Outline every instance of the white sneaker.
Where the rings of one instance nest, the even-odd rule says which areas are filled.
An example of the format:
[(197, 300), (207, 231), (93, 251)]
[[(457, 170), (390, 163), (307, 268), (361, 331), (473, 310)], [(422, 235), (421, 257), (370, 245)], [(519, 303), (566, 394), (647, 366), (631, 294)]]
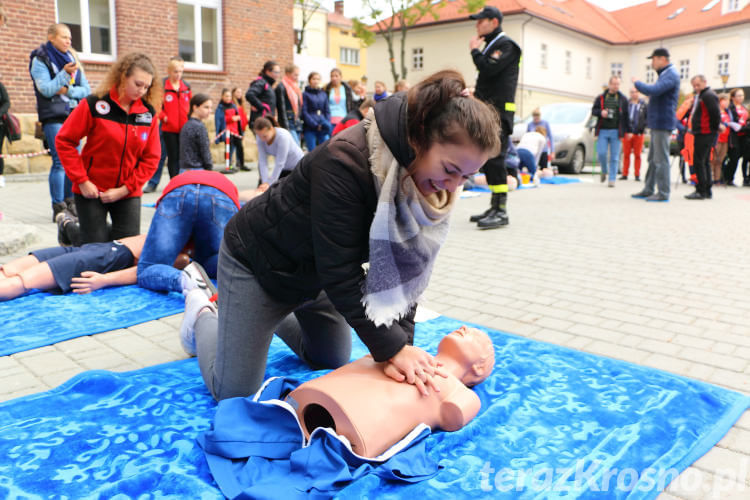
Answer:
[(183, 270), (183, 295), (187, 295), (192, 290), (197, 288), (203, 290), (204, 294), (209, 298), (218, 292), (203, 267), (198, 262), (192, 261)]
[(202, 289), (196, 288), (187, 293), (185, 301), (185, 310), (182, 322), (180, 326), (180, 338), (181, 344), (185, 352), (191, 356), (196, 356), (195, 328), (196, 321), (201, 312), (208, 308), (209, 313), (217, 314), (216, 305), (210, 301), (208, 297)]

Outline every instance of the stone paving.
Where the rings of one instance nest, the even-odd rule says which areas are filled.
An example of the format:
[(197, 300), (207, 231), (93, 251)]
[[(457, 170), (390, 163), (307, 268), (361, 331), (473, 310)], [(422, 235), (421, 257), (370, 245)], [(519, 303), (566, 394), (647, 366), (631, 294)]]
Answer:
[[(487, 207), (489, 195), (461, 200), (453, 217), (452, 231), (435, 267), (433, 277), (422, 304), (445, 315), (534, 339), (665, 370), (750, 394), (750, 260), (747, 256), (750, 243), (750, 188), (716, 188), (712, 201), (686, 201), (682, 196), (692, 191), (687, 185), (674, 185), (670, 203), (648, 203), (630, 198), (643, 184), (622, 180), (611, 190), (590, 175), (582, 175), (580, 185), (547, 186), (510, 193), (511, 226), (483, 233), (467, 222), (469, 215)], [(52, 388), (83, 370), (96, 369), (123, 371), (184, 358), (177, 336), (181, 314), (125, 329), (80, 338), (0, 358), (0, 401)], [(746, 413), (721, 441), (673, 482), (659, 500), (738, 499), (750, 498), (750, 411)], [(0, 190), (0, 210), (6, 215), (3, 224), (22, 223), (37, 227), (40, 238), (35, 247), (56, 245), (56, 228), (51, 222), (46, 179), (28, 177), (22, 183), (10, 175), (7, 187)], [(256, 186), (256, 173), (239, 173), (232, 178), (241, 189)], [(153, 210), (143, 207), (142, 228), (145, 232)], [(144, 202), (155, 201), (157, 194), (144, 195)], [(21, 254), (0, 257), (1, 263)]]

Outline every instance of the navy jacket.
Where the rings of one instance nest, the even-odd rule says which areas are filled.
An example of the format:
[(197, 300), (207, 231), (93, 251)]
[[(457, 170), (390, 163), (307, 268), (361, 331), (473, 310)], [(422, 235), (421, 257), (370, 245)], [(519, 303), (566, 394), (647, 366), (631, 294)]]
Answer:
[(675, 115), (678, 101), (680, 81), (679, 74), (671, 63), (658, 71), (659, 76), (657, 81), (653, 84), (646, 84), (640, 81), (635, 82), (635, 86), (641, 93), (650, 97), (648, 105), (648, 127), (653, 130), (667, 130), (672, 131), (676, 125), (676, 119)]
[(304, 122), (304, 130), (309, 131), (318, 131), (318, 127), (322, 125), (326, 131), (330, 125), (330, 111), (327, 93), (321, 89), (317, 89), (307, 86), (303, 93), (302, 117)]

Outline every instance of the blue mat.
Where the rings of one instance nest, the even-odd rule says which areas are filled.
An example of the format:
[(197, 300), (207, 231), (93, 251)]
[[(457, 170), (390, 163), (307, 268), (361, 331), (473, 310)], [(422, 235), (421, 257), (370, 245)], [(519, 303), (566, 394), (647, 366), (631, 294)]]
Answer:
[(562, 184), (579, 183), (582, 181), (577, 178), (573, 178), (556, 176), (555, 177), (541, 178), (540, 181), (543, 184), (550, 184), (557, 185)]
[(127, 327), (182, 312), (184, 308), (184, 297), (178, 293), (159, 293), (132, 285), (102, 289), (84, 295), (70, 294), (56, 295), (45, 292), (34, 293), (0, 303), (0, 356), (16, 353), (78, 337)]
[[(749, 397), (714, 386), (650, 369), (498, 332), (490, 332), (496, 348), (496, 366), (492, 376), (476, 388), (483, 404), (480, 414), (463, 430), (452, 433), (437, 432), (428, 438), (427, 450), (444, 468), (435, 478), (419, 484), (397, 486), (370, 475), (346, 487), (339, 498), (417, 498), (421, 500), (452, 498), (536, 498), (625, 499), (654, 499), (667, 480), (659, 481), (661, 470), (669, 480), (710, 449), (723, 436), (750, 403)], [(99, 371), (83, 373), (56, 389), (0, 404), (0, 497), (83, 498), (221, 498), (194, 437), (209, 427), (216, 407), (203, 384), (194, 358), (122, 374)], [(284, 375), (305, 380), (315, 376), (276, 338), (272, 344), (267, 376)], [(462, 323), (442, 317), (417, 325), (416, 341), (433, 353), (440, 338)], [(365, 352), (358, 343), (354, 358)], [(631, 478), (652, 478), (638, 483)]]

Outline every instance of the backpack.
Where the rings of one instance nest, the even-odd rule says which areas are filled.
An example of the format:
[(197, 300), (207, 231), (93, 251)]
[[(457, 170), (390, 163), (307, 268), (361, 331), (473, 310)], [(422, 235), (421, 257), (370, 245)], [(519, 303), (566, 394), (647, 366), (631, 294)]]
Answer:
[(22, 131), (20, 123), (17, 117), (9, 112), (2, 115), (2, 122), (6, 130), (6, 132), (9, 142), (20, 140), (22, 136)]

